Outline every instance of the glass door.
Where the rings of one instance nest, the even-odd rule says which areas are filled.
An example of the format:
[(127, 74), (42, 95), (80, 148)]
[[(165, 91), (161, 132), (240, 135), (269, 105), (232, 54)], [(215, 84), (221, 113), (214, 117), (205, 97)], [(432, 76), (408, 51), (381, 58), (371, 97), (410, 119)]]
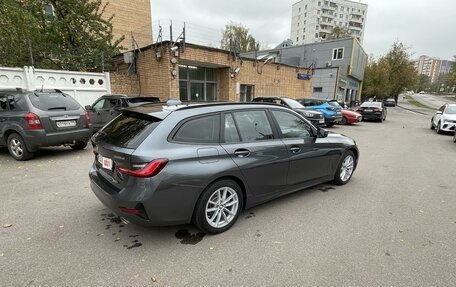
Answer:
[(204, 87), (204, 83), (190, 82), (190, 101), (205, 101)]

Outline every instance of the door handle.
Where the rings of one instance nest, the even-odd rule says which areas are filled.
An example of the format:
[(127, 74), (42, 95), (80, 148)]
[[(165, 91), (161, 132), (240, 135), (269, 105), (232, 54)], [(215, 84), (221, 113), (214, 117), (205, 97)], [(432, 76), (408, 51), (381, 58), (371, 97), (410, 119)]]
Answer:
[(250, 151), (246, 149), (238, 149), (234, 151), (234, 155), (236, 155), (236, 156), (241, 158), (246, 157), (250, 154)]
[(292, 153), (296, 153), (300, 152), (301, 148), (300, 150), (300, 147), (296, 146), (292, 146), (290, 149)]

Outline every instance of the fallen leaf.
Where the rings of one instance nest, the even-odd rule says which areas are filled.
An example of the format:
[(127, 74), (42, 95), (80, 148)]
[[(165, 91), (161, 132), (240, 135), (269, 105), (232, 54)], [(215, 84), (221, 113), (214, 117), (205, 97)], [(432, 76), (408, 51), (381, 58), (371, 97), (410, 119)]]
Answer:
[(155, 277), (153, 277), (151, 278), (152, 282), (155, 282), (153, 283), (157, 282), (157, 279)]
[(3, 228), (9, 228), (13, 226), (12, 224), (5, 224), (4, 223)]
[(424, 211), (423, 210), (419, 210), (420, 213), (424, 213)]
[(33, 238), (30, 237), (28, 238), (27, 239), (27, 240), (31, 240)]
[(59, 228), (64, 228), (64, 225), (60, 225)]
[(1, 252), (0, 257), (3, 257), (4, 255), (4, 253), (2, 253)]
[(403, 238), (402, 240), (401, 238), (400, 242), (404, 242)]
[(139, 274), (137, 274), (133, 275), (134, 280), (135, 279), (138, 279), (139, 278)]
[(208, 248), (211, 250), (212, 250), (215, 248), (213, 247)]
[(282, 243), (278, 241), (274, 241), (274, 244), (280, 244)]

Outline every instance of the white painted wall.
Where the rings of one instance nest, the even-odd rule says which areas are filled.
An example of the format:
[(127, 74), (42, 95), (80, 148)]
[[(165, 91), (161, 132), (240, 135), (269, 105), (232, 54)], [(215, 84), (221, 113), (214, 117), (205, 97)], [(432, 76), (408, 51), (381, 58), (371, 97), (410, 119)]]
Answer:
[(72, 96), (83, 106), (92, 104), (99, 96), (111, 93), (110, 78), (108, 73), (95, 73), (53, 70), (37, 69), (32, 67), (14, 68), (0, 67), (0, 89), (11, 89), (20, 88), (31, 91), (42, 89), (58, 89)]

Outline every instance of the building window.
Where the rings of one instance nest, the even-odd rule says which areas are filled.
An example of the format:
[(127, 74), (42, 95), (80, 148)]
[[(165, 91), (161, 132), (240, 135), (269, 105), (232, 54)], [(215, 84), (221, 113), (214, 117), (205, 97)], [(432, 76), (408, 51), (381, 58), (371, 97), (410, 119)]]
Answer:
[(304, 17), (307, 17), (307, 12), (305, 12), (304, 15)]
[(298, 8), (298, 12), (301, 12), (301, 8)]
[(306, 31), (306, 28), (303, 28), (303, 33), (307, 32)]
[(319, 93), (323, 92), (323, 88), (321, 87), (314, 87), (313, 90), (314, 93)]
[(337, 48), (333, 49), (332, 61), (333, 60), (342, 60), (344, 55), (344, 48)]
[(296, 42), (299, 42), (299, 37), (297, 37), (296, 40)]
[(342, 6), (340, 7), (342, 12), (344, 11), (344, 7)]
[(202, 67), (179, 65), (179, 87), (180, 99), (183, 101), (217, 101), (217, 83), (218, 73), (217, 69), (208, 68)]
[(253, 100), (254, 96), (254, 85), (240, 85), (240, 101), (243, 102), (250, 102)]
[(317, 15), (320, 15), (320, 12), (322, 11), (318, 10), (317, 11)]
[(298, 28), (300, 23), (298, 22), (297, 22), (297, 23)]
[(318, 39), (318, 33), (315, 33), (315, 38)]
[(340, 14), (340, 18), (342, 19), (343, 18), (343, 14)]
[(306, 25), (306, 20), (304, 20), (303, 25)]
[(300, 20), (301, 16), (299, 14), (298, 16), (298, 20)]
[(321, 6), (321, 1), (318, 1), (318, 6)]
[(317, 30), (319, 30), (319, 26), (317, 24), (316, 29)]
[(305, 10), (307, 10), (307, 3), (305, 6)]

